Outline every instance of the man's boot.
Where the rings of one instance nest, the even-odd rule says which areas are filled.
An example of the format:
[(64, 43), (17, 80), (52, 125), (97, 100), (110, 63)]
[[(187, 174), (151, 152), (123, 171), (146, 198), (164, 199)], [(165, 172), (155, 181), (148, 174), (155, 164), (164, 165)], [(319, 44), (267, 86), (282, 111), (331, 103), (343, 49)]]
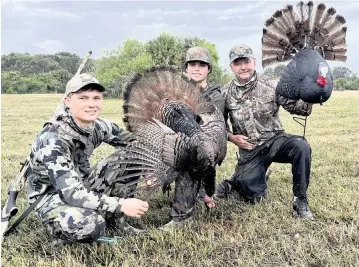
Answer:
[(293, 202), (293, 211), (294, 215), (304, 219), (313, 219), (313, 215), (308, 206), (307, 201), (299, 199), (298, 197), (294, 197)]
[(232, 187), (231, 183), (227, 180), (223, 180), (222, 182), (216, 185), (215, 192), (213, 196), (213, 198), (227, 198), (230, 193), (232, 189)]
[(173, 219), (171, 221), (164, 225), (158, 228), (159, 230), (166, 231), (170, 231), (172, 229), (176, 229), (181, 227), (187, 223), (191, 221), (192, 217), (191, 216), (189, 217), (184, 217), (186, 218), (180, 217), (173, 217)]
[(114, 216), (110, 219), (107, 219), (106, 222), (107, 225), (110, 229), (118, 231), (116, 230), (118, 230), (124, 234), (126, 235), (133, 234), (138, 234), (146, 232), (146, 230), (136, 228), (132, 226), (126, 222), (124, 217), (118, 217)]

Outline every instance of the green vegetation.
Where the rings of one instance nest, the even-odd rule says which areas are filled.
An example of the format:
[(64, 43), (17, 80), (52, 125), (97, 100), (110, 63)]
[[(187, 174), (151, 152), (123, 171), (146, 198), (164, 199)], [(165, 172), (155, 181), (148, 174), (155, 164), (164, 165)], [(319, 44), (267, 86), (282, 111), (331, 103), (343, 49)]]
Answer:
[[(106, 96), (116, 98), (121, 97), (123, 88), (136, 73), (141, 73), (145, 69), (155, 65), (172, 65), (180, 68), (184, 61), (186, 50), (193, 46), (202, 46), (208, 49), (212, 58), (212, 72), (208, 81), (215, 83), (223, 84), (229, 81), (231, 76), (219, 66), (219, 56), (215, 45), (206, 40), (195, 37), (177, 37), (164, 33), (156, 38), (147, 42), (143, 42), (133, 39), (127, 39), (115, 49), (107, 51), (104, 56), (96, 60), (90, 60), (83, 71), (93, 73), (108, 89)], [(1, 63), (2, 69), (2, 93), (8, 94), (17, 93), (63, 93), (67, 82), (75, 73), (82, 59), (77, 55), (64, 52), (61, 52), (54, 55), (35, 55), (15, 53), (11, 53), (8, 55), (3, 55)]]

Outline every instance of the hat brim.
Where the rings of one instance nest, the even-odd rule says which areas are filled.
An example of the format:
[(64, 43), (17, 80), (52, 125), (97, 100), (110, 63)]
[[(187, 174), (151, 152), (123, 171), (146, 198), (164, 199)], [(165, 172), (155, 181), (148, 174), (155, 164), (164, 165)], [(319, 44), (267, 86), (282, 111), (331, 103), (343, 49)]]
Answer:
[(204, 59), (199, 59), (195, 58), (193, 59), (189, 59), (191, 60), (186, 61), (186, 63), (198, 61), (196, 62), (202, 62), (210, 65), (211, 63), (207, 61), (202, 60)]
[(235, 57), (236, 58), (231, 59), (230, 63), (234, 63), (232, 62), (234, 61), (241, 58), (243, 59), (246, 58), (254, 58), (254, 56), (252, 55), (250, 55), (246, 54), (248, 55), (243, 55)]
[(105, 87), (98, 83), (95, 83), (91, 82), (89, 83), (88, 83), (84, 85), (76, 91), (76, 92), (84, 88), (85, 87), (92, 85), (93, 87), (93, 89), (95, 89), (101, 92), (102, 92), (106, 91)]

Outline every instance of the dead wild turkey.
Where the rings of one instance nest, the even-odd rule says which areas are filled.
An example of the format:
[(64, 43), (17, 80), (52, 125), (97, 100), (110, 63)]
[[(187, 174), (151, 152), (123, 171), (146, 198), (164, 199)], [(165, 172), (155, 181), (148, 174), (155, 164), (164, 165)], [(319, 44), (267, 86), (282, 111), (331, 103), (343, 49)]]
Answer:
[[(113, 156), (115, 161), (116, 157), (122, 162), (121, 166), (112, 166), (111, 171), (133, 171), (133, 173), (120, 177), (121, 180), (137, 176), (139, 171), (142, 175), (141, 181), (157, 178), (156, 186), (148, 193), (151, 194), (156, 188), (166, 186), (173, 181), (180, 173), (187, 172), (195, 179), (200, 179), (208, 195), (213, 195), (215, 187), (215, 167), (222, 162), (226, 154), (227, 146), (225, 125), (222, 113), (212, 104), (203, 98), (199, 89), (187, 78), (179, 74), (173, 67), (154, 67), (142, 74), (138, 74), (124, 90), (124, 121), (127, 129), (135, 133), (137, 141), (130, 143), (125, 149), (125, 155), (115, 152)], [(132, 184), (139, 183), (135, 179)]]
[(331, 72), (326, 60), (346, 61), (347, 57), (346, 36), (347, 27), (345, 27), (346, 20), (343, 16), (339, 15), (334, 16), (336, 12), (335, 8), (330, 8), (325, 12), (327, 6), (323, 3), (319, 4), (315, 10), (312, 0), (305, 4), (302, 1), (297, 4), (298, 11), (294, 10), (293, 5), (288, 5), (283, 9), (277, 10), (265, 23), (266, 28), (263, 29), (262, 46), (262, 66), (265, 67), (273, 63), (291, 60), (288, 65), (284, 68), (277, 87), (277, 94), (296, 100), (301, 99), (306, 102), (311, 103), (322, 103), (328, 100), (333, 90), (333, 80)]

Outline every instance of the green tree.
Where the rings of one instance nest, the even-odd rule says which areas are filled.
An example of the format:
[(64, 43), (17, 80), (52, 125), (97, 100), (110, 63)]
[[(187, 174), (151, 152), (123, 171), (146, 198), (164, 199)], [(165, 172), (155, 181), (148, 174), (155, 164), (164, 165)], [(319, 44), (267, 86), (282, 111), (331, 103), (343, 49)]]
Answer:
[(270, 77), (274, 77), (274, 72), (273, 68), (269, 67), (267, 68), (265, 68), (262, 74)]
[(123, 44), (115, 49), (106, 52), (106, 56), (101, 58), (95, 62), (95, 76), (108, 88), (107, 93), (109, 97), (120, 97), (125, 86), (136, 73), (142, 73), (144, 69), (151, 67), (153, 64), (151, 55), (147, 53), (144, 44), (139, 41), (132, 39), (126, 39)]
[(160, 36), (154, 39), (147, 42), (146, 47), (146, 51), (151, 55), (154, 65), (172, 65), (179, 66), (182, 62), (182, 53), (184, 49), (183, 43), (181, 39), (177, 37), (171, 35), (167, 33), (161, 33)]
[(343, 78), (339, 78), (335, 80), (334, 81), (334, 90), (338, 90), (341, 91), (345, 89), (346, 85), (346, 80)]
[(332, 71), (333, 79), (334, 80), (341, 78), (348, 78), (352, 76), (353, 74), (353, 73), (349, 68), (345, 67), (334, 67)]
[(40, 55), (35, 55), (31, 58), (33, 59), (29, 62), (30, 66), (32, 66), (31, 71), (28, 71), (28, 73), (35, 74), (44, 73), (56, 70), (61, 68), (58, 62), (51, 57), (50, 56)]
[(272, 67), (268, 67), (264, 69), (263, 74), (276, 79), (280, 78), (281, 75), (286, 65), (284, 64), (278, 64)]
[[(108, 89), (106, 94), (111, 97), (120, 97), (122, 93), (123, 89), (135, 74), (141, 73), (146, 69), (156, 65), (171, 65), (183, 70), (183, 65), (187, 49), (194, 46), (201, 46), (208, 49), (212, 59), (212, 71), (209, 77), (209, 83), (218, 83), (223, 85), (231, 79), (231, 75), (219, 66), (219, 55), (215, 45), (205, 39), (194, 36), (192, 37), (179, 37), (171, 35), (167, 33), (162, 33), (156, 38), (145, 43), (139, 41), (134, 39), (127, 39), (115, 49), (106, 51), (104, 56), (97, 60), (89, 59), (86, 65), (82, 72), (88, 72), (94, 74)], [(2, 73), (2, 93), (63, 93), (68, 81), (76, 72), (82, 60), (78, 55), (62, 51), (55, 54), (43, 54), (31, 55), (28, 53), (11, 53), (7, 55), (2, 55), (1, 59)]]
[(60, 67), (65, 70), (69, 73), (73, 75), (75, 74), (78, 68), (81, 63), (81, 58), (77, 55), (72, 53), (64, 52), (59, 52), (54, 55), (55, 60), (59, 63)]

